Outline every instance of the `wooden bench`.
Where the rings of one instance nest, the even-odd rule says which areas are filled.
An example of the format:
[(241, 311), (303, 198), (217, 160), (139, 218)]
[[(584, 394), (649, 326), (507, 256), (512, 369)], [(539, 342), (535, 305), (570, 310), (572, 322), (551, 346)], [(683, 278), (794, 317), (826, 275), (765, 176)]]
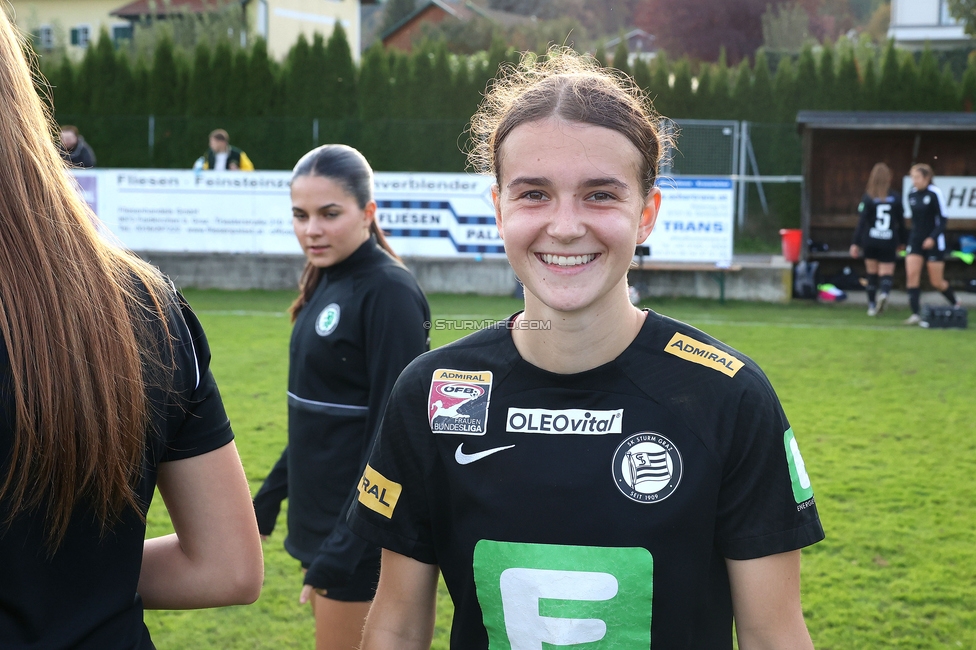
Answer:
[(703, 272), (708, 273), (710, 277), (718, 283), (720, 292), (720, 304), (724, 304), (725, 298), (725, 281), (727, 273), (734, 273), (742, 270), (742, 266), (738, 264), (721, 265), (717, 263), (698, 263), (668, 262), (639, 259), (631, 268), (635, 270), (660, 271), (687, 272)]

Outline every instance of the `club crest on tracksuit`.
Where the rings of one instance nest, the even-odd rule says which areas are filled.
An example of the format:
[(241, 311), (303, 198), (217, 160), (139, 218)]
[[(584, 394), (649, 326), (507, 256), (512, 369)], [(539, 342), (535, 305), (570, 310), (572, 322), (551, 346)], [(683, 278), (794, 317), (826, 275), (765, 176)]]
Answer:
[(330, 335), (336, 328), (340, 319), (340, 306), (336, 303), (331, 303), (323, 309), (318, 316), (315, 323), (316, 334), (324, 337)]

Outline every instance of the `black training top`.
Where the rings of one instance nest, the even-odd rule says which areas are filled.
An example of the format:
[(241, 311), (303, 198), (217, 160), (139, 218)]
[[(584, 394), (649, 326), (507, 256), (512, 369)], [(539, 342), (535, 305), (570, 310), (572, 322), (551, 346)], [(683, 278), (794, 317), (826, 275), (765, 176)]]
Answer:
[(714, 650), (732, 647), (732, 605), (725, 559), (750, 559), (798, 549), (824, 538), (812, 490), (793, 432), (766, 377), (750, 359), (688, 325), (649, 312), (638, 336), (616, 360), (585, 372), (564, 375), (547, 372), (521, 359), (505, 323), (424, 355), (409, 365), (396, 385), (348, 522), (353, 531), (393, 551), (440, 567), (456, 608), (450, 646), (458, 650), (504, 647), (560, 647), (603, 640), (600, 647)]
[(352, 499), (386, 401), (400, 372), (414, 358), (429, 348), (425, 323), (431, 319), (427, 302), (413, 275), (370, 239), (345, 260), (327, 269), (322, 280), (296, 320), (291, 338), (288, 395), (289, 425), (288, 447), (254, 501), (262, 534), (272, 529), (283, 497), (289, 497), (287, 551), (297, 559), (312, 564), (305, 582), (323, 588), (343, 586), (368, 545), (350, 533), (342, 517)]
[(930, 237), (935, 240), (935, 250), (942, 251), (946, 250), (945, 233), (947, 223), (944, 199), (940, 189), (934, 185), (929, 185), (926, 189), (922, 190), (913, 189), (908, 199), (912, 214), (912, 228), (910, 238), (911, 251), (917, 253), (922, 251), (921, 246), (925, 239)]
[(858, 207), (859, 217), (852, 243), (863, 248), (869, 247), (893, 249), (906, 242), (906, 234), (904, 226), (902, 199), (891, 191), (885, 199), (879, 200), (865, 194)]
[[(146, 525), (130, 509), (104, 538), (100, 536), (100, 527), (91, 509), (80, 505), (72, 518), (63, 542), (51, 558), (46, 552), (42, 514), (19, 515), (5, 531), (0, 523), (0, 646), (6, 650), (124, 650), (148, 650), (154, 648), (143, 620), (143, 604), (136, 591), (141, 568)], [(176, 371), (172, 379), (175, 393), (167, 395), (158, 389), (150, 389), (153, 432), (147, 436), (143, 473), (136, 492), (146, 511), (152, 498), (159, 464), (204, 454), (231, 442), (233, 435), (215, 383), (209, 369), (210, 351), (200, 324), (181, 297), (170, 309), (169, 326), (174, 346)], [(0, 476), (6, 475), (9, 466), (15, 413), (10, 387), (9, 361), (5, 347), (0, 341), (0, 378), (3, 388), (0, 398)], [(8, 513), (0, 502), (0, 522)]]

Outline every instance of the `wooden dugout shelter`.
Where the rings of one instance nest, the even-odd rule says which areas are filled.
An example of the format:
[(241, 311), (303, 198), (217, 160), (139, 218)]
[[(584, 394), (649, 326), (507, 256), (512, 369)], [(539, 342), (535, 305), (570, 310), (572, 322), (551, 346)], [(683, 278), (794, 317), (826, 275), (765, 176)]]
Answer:
[[(821, 267), (850, 262), (848, 250), (858, 218), (857, 207), (864, 192), (869, 174), (875, 162), (885, 162), (892, 170), (894, 191), (900, 191), (903, 178), (914, 163), (927, 163), (933, 167), (936, 185), (940, 176), (976, 176), (976, 113), (800, 111), (796, 119), (803, 147), (802, 171), (804, 180), (802, 193), (801, 216), (804, 241), (828, 244), (828, 251), (810, 251), (806, 245), (802, 247), (803, 260), (823, 260)], [(976, 232), (976, 219), (949, 219), (947, 237), (950, 250), (954, 247), (960, 234)], [(947, 276), (970, 276), (974, 274), (951, 263), (946, 270)]]

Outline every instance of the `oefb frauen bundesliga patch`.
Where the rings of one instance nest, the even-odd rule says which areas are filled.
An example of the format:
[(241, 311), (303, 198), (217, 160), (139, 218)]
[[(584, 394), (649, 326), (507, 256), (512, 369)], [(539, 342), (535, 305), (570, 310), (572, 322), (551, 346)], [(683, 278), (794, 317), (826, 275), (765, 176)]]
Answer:
[(438, 369), (433, 373), (428, 402), (428, 414), (431, 431), (435, 433), (446, 433), (468, 435), (484, 435), (487, 430), (487, 422), (492, 380), (492, 373), (488, 371), (472, 371), (445, 369)]

